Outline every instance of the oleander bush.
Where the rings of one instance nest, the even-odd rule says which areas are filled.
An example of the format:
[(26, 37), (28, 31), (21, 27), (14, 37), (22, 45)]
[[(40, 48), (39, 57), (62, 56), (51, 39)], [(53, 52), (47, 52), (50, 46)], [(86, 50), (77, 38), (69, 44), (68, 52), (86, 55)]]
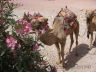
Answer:
[(56, 71), (55, 67), (52, 67), (48, 62), (44, 60), (42, 55), (39, 53), (40, 49), (40, 45), (41, 46), (43, 45), (39, 42), (38, 41), (36, 36), (35, 33), (32, 33), (32, 28), (31, 23), (29, 23), (25, 20), (20, 19), (16, 21), (15, 22), (13, 11), (18, 5), (19, 4), (14, 4), (12, 0), (0, 0), (0, 72), (54, 72)]

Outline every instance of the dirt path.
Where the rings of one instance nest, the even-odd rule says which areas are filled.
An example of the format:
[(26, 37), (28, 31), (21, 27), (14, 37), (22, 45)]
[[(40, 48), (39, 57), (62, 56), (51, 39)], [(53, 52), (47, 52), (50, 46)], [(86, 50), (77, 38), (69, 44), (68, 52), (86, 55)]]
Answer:
[[(77, 46), (79, 55), (77, 58), (74, 54), (75, 52), (76, 47), (75, 49), (75, 41), (74, 43), (72, 48), (73, 48), (71, 53), (70, 54), (69, 56), (68, 53), (70, 43), (70, 39), (68, 36), (67, 39), (66, 46), (65, 47), (66, 59), (65, 59), (67, 63), (67, 65), (65, 69), (62, 68), (61, 65), (57, 65), (56, 63), (58, 60), (57, 50), (56, 49), (54, 45), (50, 46), (45, 46), (47, 45), (43, 46), (46, 48), (42, 48), (41, 53), (50, 64), (55, 66), (57, 68), (57, 72), (96, 72), (96, 47), (94, 47), (90, 50), (88, 49), (89, 41), (86, 36), (86, 20), (84, 12), (83, 12), (79, 10), (78, 9), (75, 13), (77, 14), (80, 25), (80, 30), (79, 43), (78, 48)], [(52, 22), (54, 18), (60, 9), (61, 8), (54, 10), (53, 10), (46, 12), (48, 11), (40, 11), (40, 13), (41, 13), (50, 20), (48, 20), (49, 22), (50, 27), (52, 27)], [(22, 17), (23, 13), (24, 12), (28, 12), (28, 10), (23, 10), (25, 11), (21, 11), (19, 12), (18, 10), (18, 14), (16, 11), (16, 14), (20, 17)]]
[[(73, 48), (70, 54), (68, 56), (68, 52), (70, 43), (70, 39), (68, 36), (66, 45), (65, 50), (66, 55), (65, 59), (67, 63), (67, 65), (65, 69), (64, 70), (60, 64), (59, 65), (55, 63), (58, 61), (57, 49), (56, 51), (55, 45), (50, 46), (46, 46), (46, 44), (44, 49), (42, 49), (41, 54), (44, 55), (46, 60), (52, 65), (56, 66), (58, 72), (96, 72), (96, 47), (93, 47), (93, 48), (89, 50), (88, 45), (89, 45), (89, 41), (86, 36), (86, 20), (84, 12), (78, 12), (78, 17), (80, 25), (80, 30), (79, 43), (78, 47), (76, 47), (75, 47), (75, 43), (74, 42)], [(76, 48), (77, 48), (78, 48), (78, 52), (79, 56), (76, 56), (74, 55), (75, 51)], [(95, 37), (95, 34), (94, 35)]]

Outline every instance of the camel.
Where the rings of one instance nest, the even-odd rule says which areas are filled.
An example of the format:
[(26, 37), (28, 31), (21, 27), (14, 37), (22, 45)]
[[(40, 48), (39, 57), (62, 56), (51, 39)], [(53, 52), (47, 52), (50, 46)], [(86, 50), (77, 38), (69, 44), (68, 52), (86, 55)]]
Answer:
[[(64, 16), (63, 14), (65, 10), (62, 10), (62, 8), (55, 18), (53, 22), (53, 29), (50, 29), (48, 25), (48, 19), (43, 17), (38, 19), (32, 20), (32, 22), (30, 18), (30, 22), (31, 21), (33, 26), (35, 29), (33, 30), (37, 31), (38, 37), (39, 40), (46, 45), (52, 46), (51, 45), (55, 44), (56, 47), (58, 52), (59, 62), (57, 63), (62, 63), (62, 66), (65, 67), (64, 54), (64, 47), (66, 43), (66, 38), (69, 34), (70, 35), (71, 41), (71, 43), (69, 53), (71, 51), (71, 47), (72, 47), (74, 41), (73, 36), (73, 32), (75, 34), (76, 40), (76, 47), (78, 45), (78, 41), (79, 29), (79, 23), (77, 22), (77, 18), (76, 20), (72, 20), (72, 22), (70, 22), (70, 26), (71, 25), (69, 29), (68, 28), (68, 33), (64, 31), (64, 27), (65, 21), (64, 23), (64, 18), (65, 14)], [(75, 23), (76, 26), (75, 27), (73, 26)], [(76, 53), (77, 55), (77, 51), (76, 49)], [(27, 17), (26, 17), (24, 18), (29, 18)], [(35, 24), (35, 28), (34, 26)], [(61, 49), (60, 47), (61, 45)]]
[(90, 11), (86, 11), (87, 24), (87, 37), (88, 39), (90, 34), (91, 35), (90, 44), (89, 48), (90, 47), (91, 49), (93, 42), (93, 32), (96, 31), (96, 10), (92, 10)]

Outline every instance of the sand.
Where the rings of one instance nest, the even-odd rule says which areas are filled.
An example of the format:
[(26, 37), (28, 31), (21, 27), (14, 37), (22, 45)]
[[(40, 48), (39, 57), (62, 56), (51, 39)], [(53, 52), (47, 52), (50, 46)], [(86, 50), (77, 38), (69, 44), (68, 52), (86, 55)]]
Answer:
[[(67, 64), (66, 68), (62, 68), (61, 64), (56, 64), (57, 60), (58, 62), (58, 58), (57, 51), (55, 45), (50, 46), (44, 45), (44, 48), (42, 48), (40, 53), (44, 56), (46, 56), (43, 58), (49, 62), (49, 63), (57, 68), (57, 72), (96, 72), (96, 48), (94, 45), (93, 48), (89, 50), (90, 39), (87, 39), (87, 33), (86, 35), (87, 31), (86, 23), (85, 10), (88, 9), (95, 9), (96, 5), (96, 1), (94, 0), (67, 0), (63, 1), (65, 0), (41, 0), (39, 3), (38, 0), (30, 0), (26, 2), (25, 0), (20, 0), (22, 1), (18, 0), (21, 2), (25, 1), (24, 4), (24, 6), (20, 7), (15, 10), (14, 9), (14, 14), (18, 15), (18, 17), (16, 17), (16, 19), (21, 18), (24, 12), (30, 12), (32, 14), (35, 12), (39, 12), (44, 16), (48, 18), (48, 22), (51, 29), (52, 27), (52, 23), (54, 19), (54, 18), (60, 10), (60, 9), (65, 7), (65, 5), (67, 5), (69, 9), (73, 11), (77, 16), (78, 20), (80, 24), (80, 30), (79, 43), (78, 47), (76, 47), (75, 42), (74, 42), (71, 53), (68, 55), (69, 48), (70, 44), (70, 38), (68, 35), (66, 44), (65, 49), (65, 59), (67, 63)], [(76, 48), (78, 48), (78, 52), (79, 56), (76, 56), (74, 55), (75, 51)], [(95, 39), (95, 32), (94, 34), (94, 41)], [(83, 8), (83, 12), (82, 10)], [(74, 39), (75, 41), (75, 38)]]

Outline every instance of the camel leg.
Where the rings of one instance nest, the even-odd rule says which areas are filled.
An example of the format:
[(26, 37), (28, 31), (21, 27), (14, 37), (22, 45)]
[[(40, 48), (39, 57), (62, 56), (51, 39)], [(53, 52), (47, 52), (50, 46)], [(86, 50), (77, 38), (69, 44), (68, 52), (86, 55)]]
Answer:
[(89, 34), (90, 34), (88, 30), (87, 32), (87, 37), (89, 40)]
[(61, 52), (62, 62), (62, 66), (65, 67), (64, 55), (64, 49), (66, 41), (66, 37), (61, 43)]
[(59, 62), (55, 62), (58, 64), (62, 63), (61, 62), (61, 58), (60, 51), (59, 43), (56, 42), (55, 45), (57, 49), (58, 52)]
[(72, 34), (70, 34), (71, 43), (70, 45), (69, 54), (71, 51), (71, 49), (74, 42), (73, 36), (73, 32)]
[(95, 39), (93, 45), (96, 46), (96, 36), (95, 34)]
[(77, 49), (78, 43), (78, 35), (80, 34), (75, 34), (76, 42), (76, 52), (75, 53), (77, 57), (78, 55)]
[(78, 40), (79, 32), (79, 24), (75, 30), (74, 30), (76, 41), (76, 52), (75, 53), (77, 57), (78, 55), (77, 48), (78, 44)]
[(90, 49), (92, 47), (93, 37), (93, 32), (91, 32), (91, 36), (90, 43)]

